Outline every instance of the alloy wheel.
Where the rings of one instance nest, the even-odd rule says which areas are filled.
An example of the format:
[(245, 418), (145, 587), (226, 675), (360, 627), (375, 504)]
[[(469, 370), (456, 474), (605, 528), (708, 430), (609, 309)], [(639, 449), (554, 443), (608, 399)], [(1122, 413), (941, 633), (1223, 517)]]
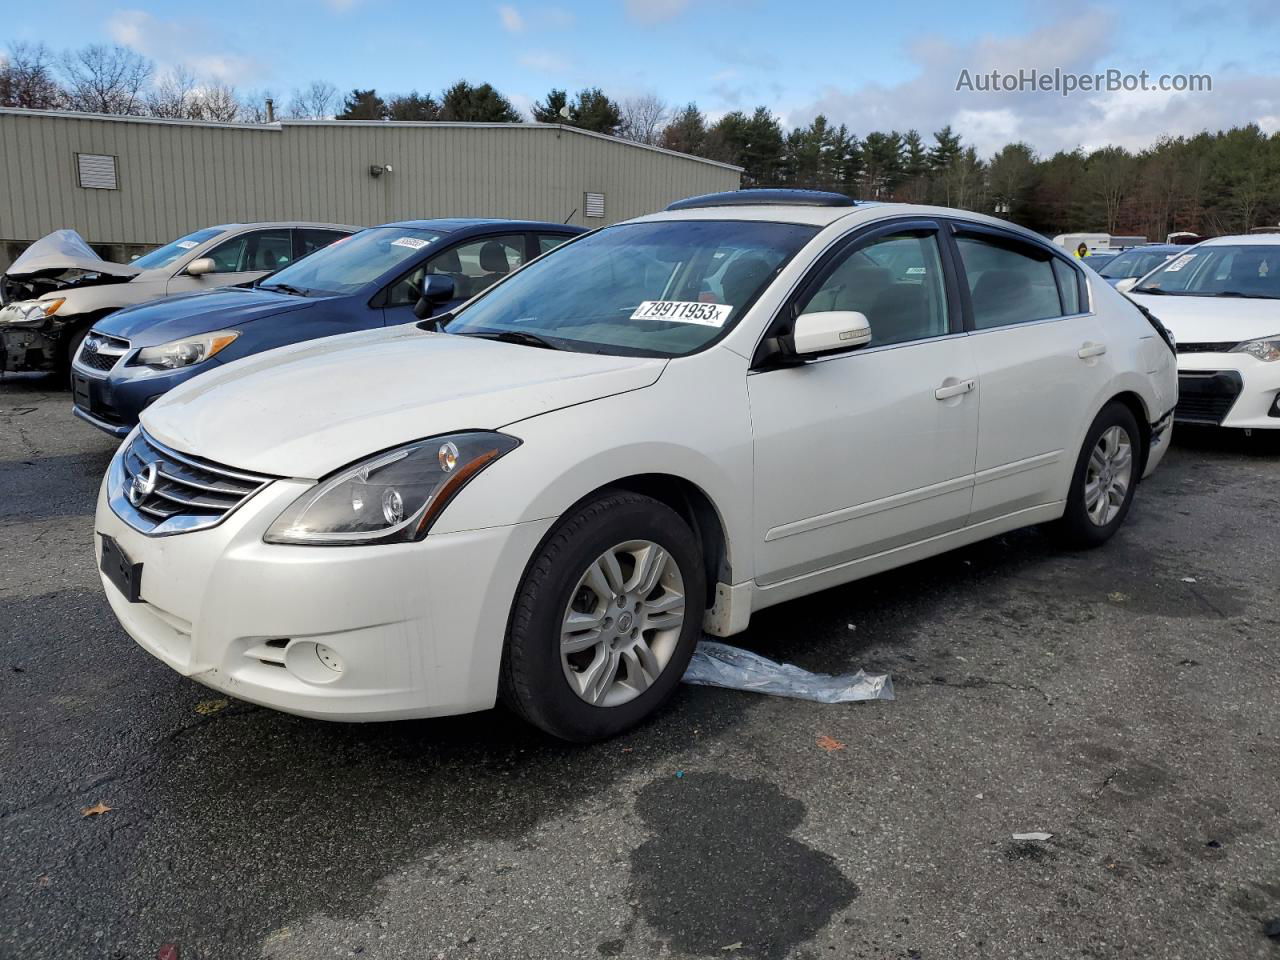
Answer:
[(1124, 504), (1132, 481), (1133, 465), (1132, 441), (1128, 433), (1122, 426), (1111, 426), (1101, 434), (1089, 458), (1085, 480), (1084, 499), (1087, 514), (1091, 522), (1098, 526), (1105, 526), (1115, 519)]
[(630, 540), (608, 549), (586, 568), (572, 593), (563, 617), (559, 641), (562, 668), (571, 688), (581, 699), (594, 706), (615, 707), (634, 699), (648, 689), (668, 666), (676, 650), (685, 618), (684, 576), (669, 551), (649, 540)]

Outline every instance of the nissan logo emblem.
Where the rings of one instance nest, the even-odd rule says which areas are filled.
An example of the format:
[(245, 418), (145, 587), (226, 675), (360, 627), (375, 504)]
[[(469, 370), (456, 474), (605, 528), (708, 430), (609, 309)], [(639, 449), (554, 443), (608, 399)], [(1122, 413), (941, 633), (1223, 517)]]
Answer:
[(157, 481), (158, 467), (156, 463), (150, 463), (134, 476), (127, 492), (128, 499), (135, 507), (140, 505), (155, 489)]

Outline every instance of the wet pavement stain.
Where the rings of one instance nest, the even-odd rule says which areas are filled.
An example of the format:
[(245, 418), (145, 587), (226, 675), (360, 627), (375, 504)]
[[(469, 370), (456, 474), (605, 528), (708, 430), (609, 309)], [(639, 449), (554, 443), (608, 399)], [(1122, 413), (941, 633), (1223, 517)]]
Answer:
[(710, 773), (653, 781), (640, 792), (635, 806), (654, 835), (631, 854), (632, 893), (646, 922), (669, 941), (674, 952), (722, 955), (727, 948), (740, 955), (778, 959), (811, 938), (859, 895), (858, 887), (845, 877), (832, 857), (789, 836), (804, 821), (806, 807), (767, 782)]

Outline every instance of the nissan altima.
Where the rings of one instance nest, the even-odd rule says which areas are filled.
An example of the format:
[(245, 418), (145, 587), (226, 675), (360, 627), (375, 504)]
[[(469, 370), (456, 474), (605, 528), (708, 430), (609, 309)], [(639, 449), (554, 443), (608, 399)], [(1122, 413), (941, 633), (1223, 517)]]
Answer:
[(1166, 454), (1177, 387), (1173, 348), (1160, 323), (1035, 234), (981, 215), (942, 208), (855, 202), (839, 194), (742, 190), (678, 201), (670, 209), (572, 239), (454, 311), (437, 313), (446, 291), (424, 281), (416, 323), (288, 346), (214, 368), (149, 405), (111, 462), (96, 512), (96, 548), (105, 591), (119, 620), (138, 643), (179, 673), (238, 698), (314, 718), (376, 721), (484, 710), (500, 699), (544, 730), (575, 741), (607, 737), (640, 722), (672, 694), (703, 631), (722, 638), (743, 631), (756, 611), (1029, 524), (1051, 523), (1068, 545), (1101, 545), (1123, 524), (1138, 486)]

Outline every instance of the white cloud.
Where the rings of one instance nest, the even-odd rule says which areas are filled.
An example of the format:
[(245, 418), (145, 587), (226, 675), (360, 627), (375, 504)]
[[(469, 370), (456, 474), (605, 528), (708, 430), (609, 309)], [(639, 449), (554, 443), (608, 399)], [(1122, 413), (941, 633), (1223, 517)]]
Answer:
[(525, 21), (518, 9), (513, 6), (504, 4), (498, 7), (499, 18), (502, 26), (507, 32), (516, 33), (522, 32), (525, 28)]
[[(988, 36), (960, 45), (938, 37), (921, 38), (906, 51), (917, 72), (911, 79), (891, 85), (870, 81), (855, 87), (828, 86), (811, 102), (784, 112), (789, 124), (806, 123), (819, 112), (861, 134), (874, 130), (917, 128), (926, 136), (948, 123), (982, 154), (989, 155), (1010, 141), (1024, 140), (1043, 154), (1082, 146), (1085, 150), (1113, 143), (1137, 150), (1166, 135), (1194, 134), (1204, 129), (1215, 130), (1254, 121), (1266, 128), (1280, 113), (1280, 77), (1231, 68), (1207, 71), (1201, 62), (1138, 64), (1119, 61), (1111, 44), (1118, 22), (1100, 10), (1075, 11), (1062, 19), (1019, 35)], [(1134, 73), (1146, 68), (1155, 80), (1161, 73), (1213, 72), (1213, 92), (1078, 92), (1066, 97), (1056, 92), (955, 90), (962, 69), (975, 76), (997, 70), (1006, 75), (1023, 70), (1051, 71), (1056, 67), (1067, 73), (1090, 74), (1113, 68)]]
[(216, 28), (202, 21), (183, 19), (160, 19), (145, 11), (125, 9), (114, 12), (106, 23), (107, 34), (114, 41), (154, 60), (163, 69), (175, 66), (185, 67), (201, 79), (241, 86), (258, 81), (266, 71), (260, 61), (227, 49)]
[(679, 16), (688, 8), (690, 0), (625, 0), (625, 9), (628, 16), (635, 21), (646, 24), (653, 24), (671, 20)]

